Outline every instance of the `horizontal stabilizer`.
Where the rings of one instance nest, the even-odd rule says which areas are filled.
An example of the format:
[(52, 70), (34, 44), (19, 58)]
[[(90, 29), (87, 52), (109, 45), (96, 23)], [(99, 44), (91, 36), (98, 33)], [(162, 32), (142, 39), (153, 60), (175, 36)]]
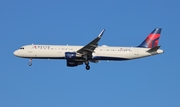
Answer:
[(156, 52), (160, 47), (161, 46), (155, 46), (155, 47), (148, 50), (147, 52), (152, 53), (152, 52)]

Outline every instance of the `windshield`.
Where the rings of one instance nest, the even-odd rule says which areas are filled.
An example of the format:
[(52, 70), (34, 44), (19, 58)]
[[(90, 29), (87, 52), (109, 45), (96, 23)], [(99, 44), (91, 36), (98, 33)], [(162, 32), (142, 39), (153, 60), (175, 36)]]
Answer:
[(24, 47), (19, 48), (22, 49), (24, 49)]

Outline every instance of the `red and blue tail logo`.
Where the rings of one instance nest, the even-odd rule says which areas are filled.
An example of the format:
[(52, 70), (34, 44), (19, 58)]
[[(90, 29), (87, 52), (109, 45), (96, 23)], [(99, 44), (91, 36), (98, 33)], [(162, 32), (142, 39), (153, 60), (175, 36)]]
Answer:
[(161, 28), (157, 28), (153, 30), (148, 36), (138, 47), (151, 48), (152, 48), (158, 45), (158, 41), (160, 37), (160, 34), (162, 29)]

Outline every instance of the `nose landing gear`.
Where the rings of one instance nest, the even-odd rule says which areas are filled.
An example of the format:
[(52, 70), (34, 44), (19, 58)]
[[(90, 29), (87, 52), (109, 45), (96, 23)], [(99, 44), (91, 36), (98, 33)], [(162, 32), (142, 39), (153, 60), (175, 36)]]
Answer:
[(31, 66), (32, 66), (32, 58), (30, 58), (28, 65)]

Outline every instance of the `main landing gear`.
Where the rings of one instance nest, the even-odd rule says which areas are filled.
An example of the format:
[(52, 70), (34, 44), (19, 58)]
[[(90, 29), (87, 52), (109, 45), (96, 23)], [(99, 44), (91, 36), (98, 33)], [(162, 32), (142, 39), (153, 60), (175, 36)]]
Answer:
[(86, 62), (85, 60), (86, 70), (88, 70), (90, 69), (89, 63), (88, 59)]
[(85, 62), (84, 62), (86, 66), (86, 70), (89, 70), (90, 68), (89, 64), (88, 57), (86, 54), (85, 56), (82, 57), (85, 59)]
[(90, 68), (90, 66), (88, 65), (86, 65), (86, 70), (89, 70)]
[(28, 65), (31, 66), (32, 66), (32, 58), (30, 58)]

